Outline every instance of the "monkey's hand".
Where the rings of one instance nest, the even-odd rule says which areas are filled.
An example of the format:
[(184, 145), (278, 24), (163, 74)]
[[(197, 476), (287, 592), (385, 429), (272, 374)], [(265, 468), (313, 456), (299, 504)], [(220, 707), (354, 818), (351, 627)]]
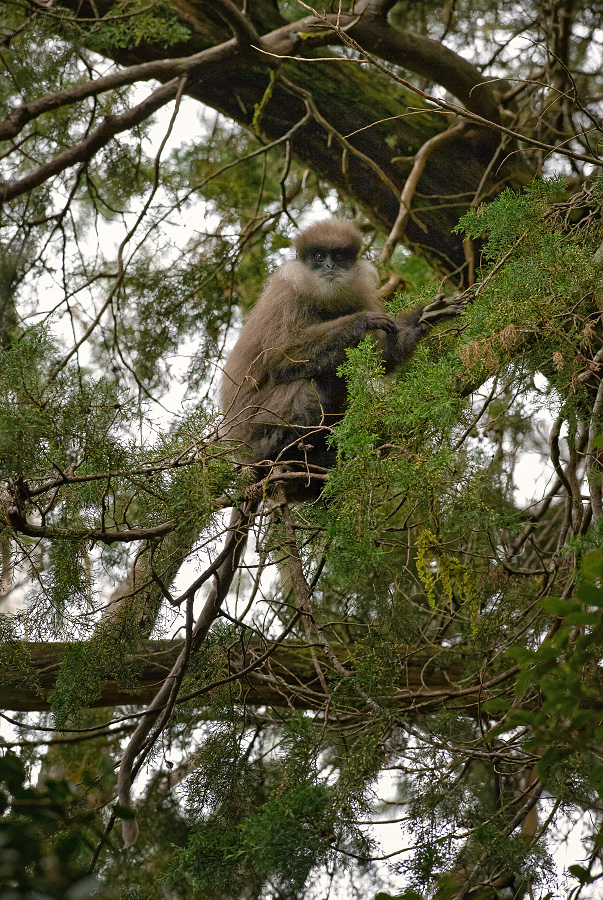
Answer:
[(435, 300), (425, 305), (419, 319), (420, 322), (428, 325), (433, 326), (442, 320), (451, 318), (461, 314), (465, 308), (465, 303), (454, 298), (446, 298), (440, 294)]
[(373, 313), (366, 313), (363, 318), (363, 321), (366, 331), (375, 330), (381, 330), (389, 334), (397, 334), (398, 330), (398, 325), (390, 318), (386, 316)]

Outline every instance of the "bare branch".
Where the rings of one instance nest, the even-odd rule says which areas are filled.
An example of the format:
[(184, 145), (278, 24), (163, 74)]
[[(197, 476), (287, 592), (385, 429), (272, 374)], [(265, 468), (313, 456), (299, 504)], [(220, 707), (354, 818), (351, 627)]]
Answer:
[[(199, 616), (193, 627), (192, 614), (193, 595), (187, 600), (187, 626), (185, 643), (172, 668), (147, 710), (147, 715), (142, 718), (123, 755), (118, 774), (118, 801), (125, 806), (130, 806), (130, 792), (133, 781), (170, 716), (183, 678), (185, 674), (190, 653), (204, 641), (211, 626), (217, 617), (231, 584), (247, 539), (251, 518), (255, 509), (255, 503), (250, 502), (233, 510), (226, 538), (224, 558), (214, 575), (215, 580)], [(125, 846), (130, 846), (137, 840), (138, 828), (134, 820), (124, 820), (122, 827)]]
[(431, 138), (425, 142), (416, 155), (411, 172), (405, 183), (400, 200), (400, 210), (393, 227), (385, 243), (380, 257), (382, 262), (389, 261), (399, 240), (403, 234), (407, 219), (411, 213), (411, 204), (418, 182), (426, 164), (428, 158), (436, 147), (440, 146), (464, 131), (466, 126), (462, 123), (457, 123), (450, 126), (443, 132)]
[(28, 175), (0, 188), (0, 204), (23, 194), (42, 184), (51, 177), (78, 163), (89, 161), (97, 151), (107, 144), (116, 135), (129, 130), (145, 120), (176, 96), (179, 84), (179, 79), (174, 79), (166, 85), (160, 87), (134, 108), (121, 114), (106, 116), (103, 120), (84, 140), (60, 154), (52, 161), (41, 166)]
[(44, 538), (52, 540), (88, 540), (106, 544), (125, 543), (142, 540), (148, 540), (166, 536), (174, 527), (174, 522), (167, 522), (148, 528), (136, 528), (124, 530), (84, 529), (63, 529), (34, 525), (28, 522), (16, 506), (11, 506), (7, 512), (6, 516), (0, 517), (0, 521), (17, 532), (35, 538)]

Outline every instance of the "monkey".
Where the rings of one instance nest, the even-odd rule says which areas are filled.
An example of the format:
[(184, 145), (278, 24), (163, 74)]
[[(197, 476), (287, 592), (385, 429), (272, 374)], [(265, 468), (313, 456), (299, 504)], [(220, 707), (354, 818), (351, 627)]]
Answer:
[(306, 471), (328, 470), (334, 465), (336, 453), (327, 443), (328, 435), (344, 415), (347, 399), (345, 380), (336, 374), (345, 357), (346, 348), (355, 347), (370, 333), (378, 342), (385, 371), (390, 373), (403, 361), (409, 360), (424, 333), (435, 323), (459, 314), (463, 307), (452, 299), (440, 298), (393, 318), (388, 316), (379, 295), (377, 271), (369, 261), (360, 257), (364, 241), (361, 231), (345, 220), (333, 218), (313, 223), (294, 238), (295, 257), (284, 263), (269, 277), (225, 365), (221, 385), (221, 404), (225, 414), (220, 434), (238, 443), (238, 461), (252, 466), (299, 462)]
[[(355, 347), (370, 333), (377, 340), (386, 373), (410, 357), (429, 327), (462, 311), (461, 303), (441, 298), (394, 318), (388, 316), (379, 295), (377, 271), (367, 260), (359, 258), (363, 247), (363, 234), (349, 222), (335, 218), (315, 223), (298, 234), (294, 241), (295, 257), (277, 269), (269, 279), (224, 367), (220, 400), (225, 413), (219, 435), (236, 443), (241, 462), (257, 467), (262, 463), (301, 462), (306, 471), (331, 469), (336, 454), (327, 444), (328, 435), (344, 415), (347, 399), (345, 380), (336, 374), (348, 348)], [(196, 648), (226, 596), (244, 550), (248, 533), (260, 502), (252, 496), (233, 508), (212, 586), (192, 635), (192, 647)], [(122, 757), (118, 781), (118, 795), (121, 806), (130, 807), (134, 767), (141, 740), (146, 740), (173, 687), (173, 679), (167, 679)], [(123, 820), (123, 835), (126, 848), (136, 841), (138, 830), (135, 820)], [(295, 593), (290, 566), (286, 560), (279, 565), (284, 590)], [(316, 495), (312, 486), (295, 496), (305, 500)]]

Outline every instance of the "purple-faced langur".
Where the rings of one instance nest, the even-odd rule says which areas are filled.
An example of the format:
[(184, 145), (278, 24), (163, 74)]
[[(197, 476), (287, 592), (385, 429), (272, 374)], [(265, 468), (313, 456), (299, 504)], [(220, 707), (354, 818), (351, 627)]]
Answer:
[(379, 296), (377, 272), (370, 262), (359, 257), (364, 242), (361, 232), (348, 222), (334, 218), (315, 223), (298, 234), (293, 243), (297, 255), (274, 271), (248, 318), (225, 367), (221, 387), (221, 402), (225, 415), (221, 431), (224, 437), (237, 443), (239, 460), (254, 465), (265, 460), (290, 462), (296, 460), (311, 471), (313, 466), (329, 469), (335, 461), (335, 452), (325, 444), (333, 426), (343, 418), (347, 399), (345, 380), (337, 375), (337, 369), (345, 359), (345, 348), (356, 347), (368, 333), (373, 334), (380, 348), (385, 371), (390, 372), (401, 362), (409, 359), (422, 336), (436, 322), (460, 314), (462, 307), (453, 300), (441, 298), (391, 319), (387, 314)]

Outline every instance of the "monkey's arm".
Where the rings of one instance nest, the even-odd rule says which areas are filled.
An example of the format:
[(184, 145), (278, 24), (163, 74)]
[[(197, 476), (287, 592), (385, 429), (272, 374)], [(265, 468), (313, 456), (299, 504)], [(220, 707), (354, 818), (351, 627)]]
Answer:
[(404, 360), (409, 359), (421, 339), (430, 327), (434, 326), (440, 321), (455, 317), (463, 312), (464, 304), (453, 298), (438, 296), (434, 301), (397, 316), (395, 320), (397, 331), (396, 335), (387, 334), (387, 341), (382, 343), (382, 350), (387, 372), (391, 371)]
[(446, 298), (440, 294), (435, 300), (424, 306), (420, 317), (422, 322), (432, 326), (443, 320), (451, 318), (461, 314), (465, 310), (466, 302), (457, 298)]
[(273, 363), (265, 363), (277, 381), (288, 381), (300, 378), (313, 378), (329, 370), (333, 370), (345, 360), (345, 348), (356, 346), (370, 331), (384, 331), (387, 336), (395, 341), (399, 331), (397, 323), (383, 313), (368, 311), (364, 311), (321, 322), (309, 324), (301, 329), (297, 339), (289, 346), (275, 353)]

